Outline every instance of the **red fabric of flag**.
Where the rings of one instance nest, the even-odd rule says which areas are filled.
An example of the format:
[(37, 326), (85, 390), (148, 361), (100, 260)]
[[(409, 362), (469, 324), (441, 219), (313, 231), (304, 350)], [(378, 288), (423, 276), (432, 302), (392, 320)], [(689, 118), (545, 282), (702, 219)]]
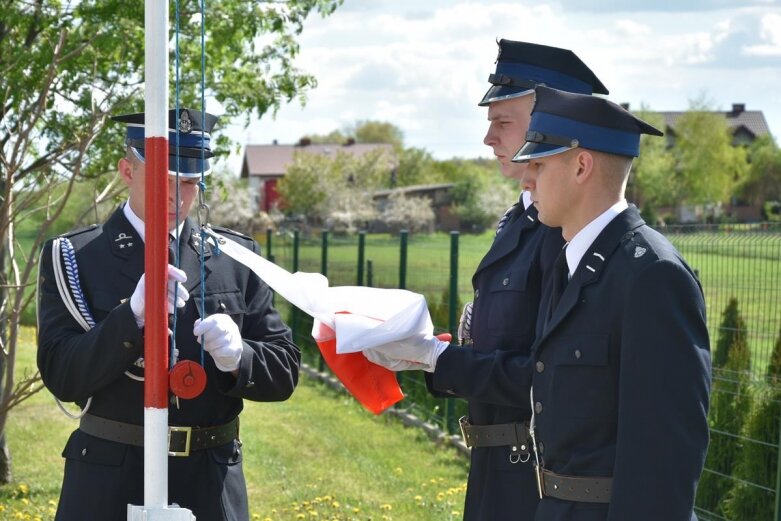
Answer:
[(359, 352), (343, 354), (336, 354), (336, 336), (332, 329), (322, 323), (318, 323), (320, 328), (313, 332), (316, 342), (326, 363), (334, 374), (351, 394), (367, 409), (376, 415), (405, 398), (398, 383), (394, 372), (371, 362)]

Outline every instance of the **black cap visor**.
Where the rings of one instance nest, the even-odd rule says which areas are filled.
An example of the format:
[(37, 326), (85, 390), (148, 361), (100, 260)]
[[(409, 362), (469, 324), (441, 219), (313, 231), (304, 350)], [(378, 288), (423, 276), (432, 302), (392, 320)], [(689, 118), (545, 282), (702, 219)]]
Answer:
[(578, 140), (564, 137), (546, 135), (536, 131), (528, 131), (526, 135), (527, 141), (512, 159), (512, 162), (520, 163), (524, 163), (534, 158), (546, 157), (558, 154), (579, 146)]

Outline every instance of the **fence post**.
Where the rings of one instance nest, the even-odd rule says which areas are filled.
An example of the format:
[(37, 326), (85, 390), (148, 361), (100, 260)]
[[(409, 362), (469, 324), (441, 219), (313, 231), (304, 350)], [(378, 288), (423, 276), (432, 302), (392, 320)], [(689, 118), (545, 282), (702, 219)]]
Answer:
[(373, 261), (370, 259), (366, 261), (367, 271), (367, 286), (369, 287), (373, 287)]
[(274, 258), (272, 250), (272, 245), (273, 231), (271, 228), (267, 228), (266, 233), (266, 252), (267, 250), (266, 257), (270, 262), (274, 262)]
[(358, 249), (357, 272), (357, 286), (363, 286), (364, 281), (365, 241), (366, 231), (362, 230), (358, 234)]
[[(778, 460), (776, 464), (776, 515), (772, 518), (777, 521), (781, 521), (781, 435), (779, 435), (778, 444)], [(781, 418), (779, 418), (779, 423), (781, 423)]]
[[(459, 231), (451, 231), (450, 252), (450, 269), (449, 292), (449, 331), (453, 338), (456, 338), (458, 325), (457, 320), (458, 284), (458, 265), (459, 243)], [(456, 432), (455, 403), (453, 398), (446, 398), (445, 423), (445, 430), (450, 434)]]
[[(328, 248), (328, 235), (329, 233), (327, 229), (322, 229), (321, 254), (321, 274), (327, 277)], [(322, 373), (325, 369), (324, 359), (321, 353), (319, 358), (318, 365), (318, 371)]]
[[(399, 289), (406, 289), (407, 262), (408, 242), (408, 230), (401, 229), (399, 233), (400, 243), (399, 274), (399, 281), (398, 285)], [(405, 372), (399, 370), (396, 375), (399, 386), (403, 387), (406, 377)]]
[(300, 236), (300, 232), (297, 228), (293, 233), (293, 241), (292, 264), (292, 268), (293, 274), (299, 270), (299, 256)]
[[(293, 230), (293, 240), (292, 263), (292, 272), (294, 273), (298, 271), (299, 265), (299, 247), (300, 233), (298, 229)], [(292, 320), (291, 331), (295, 342), (297, 338), (298, 308), (292, 304)]]
[(400, 230), (400, 250), (399, 273), (399, 289), (406, 289), (407, 262), (408, 242), (408, 230)]

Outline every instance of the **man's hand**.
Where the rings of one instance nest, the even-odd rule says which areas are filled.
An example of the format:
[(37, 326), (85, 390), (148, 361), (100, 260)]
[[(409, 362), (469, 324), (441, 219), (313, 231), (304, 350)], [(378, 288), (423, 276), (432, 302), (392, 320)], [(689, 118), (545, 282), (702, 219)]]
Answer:
[(420, 369), (429, 372), (433, 372), (438, 358), (445, 349), (449, 347), (449, 343), (431, 335), (416, 335), (397, 342), (383, 345), (363, 351), (365, 357), (374, 363), (395, 371)]
[[(189, 298), (189, 294), (182, 284), (188, 280), (185, 272), (171, 265), (168, 265), (168, 314), (174, 313), (174, 309), (183, 307)], [(139, 328), (143, 328), (144, 324), (145, 298), (145, 275), (142, 275), (130, 299), (130, 306), (137, 324)]]
[(214, 314), (202, 319), (195, 320), (193, 334), (197, 337), (203, 336), (203, 346), (213, 359), (218, 369), (224, 372), (230, 372), (238, 370), (243, 349), (243, 343), (238, 326), (228, 314)]

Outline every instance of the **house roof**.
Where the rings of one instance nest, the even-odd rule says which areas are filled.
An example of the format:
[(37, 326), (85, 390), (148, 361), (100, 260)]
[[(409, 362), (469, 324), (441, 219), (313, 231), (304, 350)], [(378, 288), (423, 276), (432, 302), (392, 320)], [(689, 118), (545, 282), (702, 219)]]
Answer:
[(392, 145), (381, 143), (355, 143), (353, 144), (310, 144), (306, 145), (296, 144), (292, 145), (274, 144), (246, 145), (245, 149), (241, 177), (245, 178), (250, 176), (271, 177), (280, 177), (284, 175), (288, 167), (293, 161), (295, 152), (304, 152), (323, 155), (333, 155), (340, 151), (360, 157), (373, 150), (382, 149), (392, 153)]
[[(740, 104), (735, 104), (732, 111), (714, 111), (714, 113), (723, 115), (728, 125), (734, 134), (743, 127), (755, 137), (766, 135), (770, 133), (769, 127), (762, 111), (749, 110), (745, 110), (745, 106)], [(663, 117), (666, 128), (674, 130), (680, 117), (687, 113), (686, 111), (660, 111), (656, 113)]]
[(454, 183), (438, 183), (440, 184), (413, 185), (389, 189), (376, 190), (373, 194), (374, 199), (387, 197), (393, 193), (402, 193), (405, 195), (410, 195), (424, 193), (442, 189), (449, 189), (453, 187)]

